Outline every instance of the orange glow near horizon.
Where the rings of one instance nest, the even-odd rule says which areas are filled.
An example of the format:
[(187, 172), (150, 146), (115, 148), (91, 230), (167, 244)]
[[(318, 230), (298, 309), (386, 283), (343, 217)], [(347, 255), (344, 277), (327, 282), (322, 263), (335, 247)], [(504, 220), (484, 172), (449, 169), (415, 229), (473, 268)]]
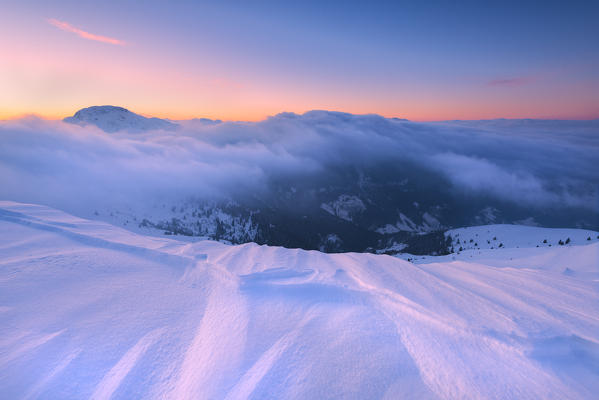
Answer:
[[(107, 57), (72, 58), (48, 57), (42, 54), (17, 52), (10, 53), (9, 62), (0, 65), (0, 86), (5, 89), (0, 95), (0, 119), (10, 119), (33, 113), (51, 119), (60, 119), (73, 114), (79, 109), (95, 105), (110, 105), (121, 106), (142, 115), (174, 119), (204, 118), (244, 121), (259, 121), (281, 112), (295, 112), (300, 114), (310, 110), (321, 109), (359, 114), (379, 114), (386, 117), (404, 118), (415, 121), (432, 121), (462, 119), (525, 118), (574, 119), (591, 119), (599, 117), (599, 102), (595, 102), (592, 87), (572, 91), (560, 96), (552, 96), (518, 87), (500, 88), (474, 88), (468, 93), (438, 93), (431, 87), (401, 92), (372, 90), (366, 85), (347, 88), (332, 85), (323, 89), (314, 89), (291, 81), (282, 87), (266, 80), (247, 81), (214, 77), (209, 72), (187, 70), (166, 64), (144, 67), (141, 62), (117, 58), (118, 68), (114, 67)], [(519, 97), (514, 98), (513, 92), (520, 93)], [(485, 90), (495, 92), (491, 97)], [(162, 75), (170, 79), (158, 80)]]
[[(509, 115), (498, 113), (482, 113), (478, 114), (466, 113), (451, 113), (449, 109), (435, 114), (421, 113), (408, 114), (365, 112), (336, 109), (328, 109), (328, 111), (337, 111), (355, 114), (377, 114), (387, 118), (402, 118), (417, 122), (428, 122), (458, 120), (482, 120), (502, 118), (509, 119), (523, 119), (527, 118), (538, 119), (583, 120), (589, 120), (598, 119), (599, 113), (553, 115), (546, 115), (540, 114), (532, 117), (527, 113)], [(195, 118), (206, 118), (215, 120), (232, 121), (258, 122), (282, 112), (293, 112), (300, 114), (320, 108), (293, 110), (274, 110), (270, 112), (266, 111), (255, 113), (244, 112), (240, 110), (235, 112), (209, 113), (168, 113), (150, 110), (146, 111), (124, 106), (129, 110), (146, 117), (154, 117), (175, 120), (187, 120)], [(32, 116), (50, 120), (61, 120), (66, 117), (71, 116), (80, 109), (92, 105), (86, 105), (66, 110), (51, 110), (39, 112), (30, 112), (19, 110), (0, 110), (0, 120), (14, 120)], [(97, 106), (106, 104), (93, 104)], [(112, 105), (123, 106), (118, 104), (110, 104)]]

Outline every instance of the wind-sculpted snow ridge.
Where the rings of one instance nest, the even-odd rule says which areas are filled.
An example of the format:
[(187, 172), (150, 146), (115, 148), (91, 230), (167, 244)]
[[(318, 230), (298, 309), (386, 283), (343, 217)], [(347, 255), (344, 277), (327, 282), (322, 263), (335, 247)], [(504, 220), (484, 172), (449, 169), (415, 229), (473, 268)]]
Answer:
[(141, 236), (101, 222), (83, 220), (46, 207), (0, 201), (0, 392), (3, 398), (184, 399), (234, 399), (257, 398), (300, 399), (355, 398), (506, 399), (593, 399), (599, 388), (599, 264), (599, 244), (511, 250), (509, 258), (499, 251), (485, 253), (487, 258), (414, 264), (390, 256), (354, 253), (334, 254), (249, 244), (232, 246), (210, 241), (189, 242)]

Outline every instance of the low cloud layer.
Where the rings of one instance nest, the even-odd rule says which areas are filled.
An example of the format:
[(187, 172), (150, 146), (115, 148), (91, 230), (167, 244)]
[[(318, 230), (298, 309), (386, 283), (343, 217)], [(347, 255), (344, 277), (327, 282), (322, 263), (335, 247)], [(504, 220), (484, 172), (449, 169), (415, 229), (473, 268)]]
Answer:
[(443, 123), (415, 123), (370, 115), (362, 116), (313, 110), (303, 115), (281, 114), (256, 123), (204, 123), (200, 121), (183, 121), (178, 131), (156, 131), (132, 134), (123, 132), (108, 134), (94, 127), (82, 127), (61, 122), (30, 118), (0, 122), (0, 198), (18, 201), (42, 203), (76, 212), (99, 205), (136, 204), (164, 199), (175, 201), (192, 198), (233, 198), (251, 193), (267, 193), (270, 182), (318, 176), (331, 169), (372, 167), (382, 163), (409, 162), (436, 173), (444, 179), (457, 196), (484, 195), (534, 207), (558, 207), (564, 205), (597, 211), (599, 172), (599, 121), (533, 121), (529, 120), (459, 121)]

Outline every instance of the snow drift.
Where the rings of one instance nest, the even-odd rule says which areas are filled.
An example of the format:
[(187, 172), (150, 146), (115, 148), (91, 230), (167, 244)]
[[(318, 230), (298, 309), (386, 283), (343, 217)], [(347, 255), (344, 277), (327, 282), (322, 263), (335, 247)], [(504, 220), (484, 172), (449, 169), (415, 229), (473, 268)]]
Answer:
[(229, 246), (212, 241), (188, 242), (142, 236), (99, 222), (84, 220), (41, 206), (2, 202), (0, 206), (0, 391), (5, 398), (207, 398), (379, 398), (484, 399), (593, 398), (599, 388), (599, 295), (597, 291), (599, 243), (527, 249), (483, 250), (479, 258), (465, 252), (453, 260), (429, 258), (419, 265), (388, 256), (350, 253), (333, 254), (254, 245)]

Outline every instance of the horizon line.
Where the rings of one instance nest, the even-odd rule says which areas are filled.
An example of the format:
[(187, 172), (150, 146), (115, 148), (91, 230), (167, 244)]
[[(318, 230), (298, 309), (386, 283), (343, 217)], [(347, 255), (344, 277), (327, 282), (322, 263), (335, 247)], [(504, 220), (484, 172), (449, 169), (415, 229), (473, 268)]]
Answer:
[[(359, 116), (373, 115), (382, 117), (388, 119), (398, 119), (410, 122), (448, 122), (471, 121), (515, 120), (542, 120), (565, 121), (590, 121), (599, 120), (599, 115), (584, 117), (547, 116), (539, 117), (493, 117), (471, 118), (450, 118), (440, 119), (416, 118), (412, 119), (404, 116), (392, 115), (386, 115), (374, 112), (362, 112), (358, 113), (340, 110), (314, 109), (310, 109), (302, 112), (290, 111), (282, 111), (271, 114), (265, 114), (255, 118), (247, 118), (241, 119), (220, 117), (212, 115), (196, 115), (177, 117), (172, 117), (161, 113), (153, 114), (142, 112), (136, 112), (126, 107), (118, 106), (113, 106), (124, 108), (133, 113), (149, 118), (155, 118), (166, 119), (172, 121), (189, 121), (195, 119), (202, 119), (219, 120), (223, 122), (260, 122), (281, 114), (288, 114), (303, 115), (310, 112), (318, 111), (347, 114)], [(74, 113), (68, 115), (46, 114), (39, 112), (27, 112), (3, 115), (0, 114), (0, 121), (6, 121), (17, 120), (31, 117), (35, 117), (46, 120), (59, 121), (71, 116), (75, 114), (79, 110), (95, 106), (88, 106), (77, 109)]]

